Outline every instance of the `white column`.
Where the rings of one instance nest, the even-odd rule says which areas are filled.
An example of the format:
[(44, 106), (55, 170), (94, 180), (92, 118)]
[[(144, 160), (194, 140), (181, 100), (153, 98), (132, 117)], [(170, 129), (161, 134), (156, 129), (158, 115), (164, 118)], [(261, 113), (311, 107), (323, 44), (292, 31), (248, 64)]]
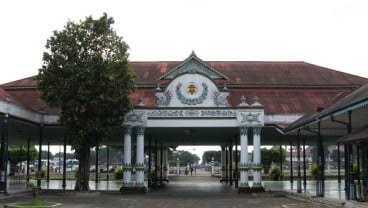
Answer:
[(254, 154), (253, 159), (254, 157), (253, 164), (253, 174), (254, 180), (253, 187), (262, 187), (261, 180), (261, 172), (262, 168), (261, 163), (261, 152), (260, 148), (261, 148), (260, 140), (261, 128), (259, 127), (255, 127), (257, 128), (253, 128), (253, 138)]
[(240, 130), (240, 144), (241, 148), (240, 159), (240, 165), (239, 169), (240, 171), (240, 187), (249, 187), (248, 182), (248, 168), (249, 163), (248, 158), (248, 128), (244, 127), (241, 127)]
[(132, 186), (131, 175), (132, 168), (131, 163), (131, 139), (132, 127), (130, 126), (125, 126), (124, 133), (124, 160), (123, 171), (124, 169), (123, 176), (123, 182), (124, 182), (123, 186), (128, 187)]
[(143, 127), (138, 127), (137, 130), (137, 134), (136, 153), (136, 162), (135, 166), (136, 172), (136, 186), (138, 187), (142, 187), (146, 186), (144, 184), (144, 132), (145, 128)]

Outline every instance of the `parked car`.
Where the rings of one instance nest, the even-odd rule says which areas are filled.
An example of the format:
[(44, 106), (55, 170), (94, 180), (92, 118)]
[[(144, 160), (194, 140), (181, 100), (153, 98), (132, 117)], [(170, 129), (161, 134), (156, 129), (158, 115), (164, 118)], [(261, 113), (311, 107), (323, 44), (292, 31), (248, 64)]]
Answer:
[[(112, 166), (109, 166), (109, 170), (108, 170), (110, 173), (115, 171), (116, 168)], [(104, 167), (101, 172), (106, 173), (107, 173), (107, 167)]]

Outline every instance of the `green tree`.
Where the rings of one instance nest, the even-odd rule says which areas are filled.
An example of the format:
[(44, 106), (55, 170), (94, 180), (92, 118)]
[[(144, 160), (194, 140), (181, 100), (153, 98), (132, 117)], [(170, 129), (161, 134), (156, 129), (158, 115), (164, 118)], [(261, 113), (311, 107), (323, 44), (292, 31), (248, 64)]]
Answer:
[[(318, 163), (317, 159), (318, 155), (318, 148), (314, 146), (314, 147), (311, 148), (312, 160), (312, 162), (317, 163)], [(323, 148), (324, 153), (325, 161), (327, 160), (329, 155), (328, 152), (328, 146), (326, 145), (324, 145)]]
[(120, 125), (124, 115), (132, 109), (130, 101), (128, 96), (133, 89), (136, 75), (128, 63), (128, 45), (116, 33), (111, 26), (115, 21), (105, 13), (100, 19), (94, 19), (90, 16), (78, 23), (69, 20), (62, 31), (54, 31), (52, 36), (47, 41), (46, 47), (47, 51), (43, 54), (43, 64), (38, 75), (38, 88), (40, 92), (40, 96), (50, 107), (57, 107), (61, 109), (61, 115), (60, 122), (67, 127), (70, 133), (68, 142), (75, 151), (75, 155), (80, 164), (75, 188), (78, 191), (89, 191), (89, 179), (90, 149), (100, 144), (102, 140), (108, 138), (115, 126)]
[[(61, 159), (62, 161), (64, 157), (64, 153), (62, 152), (57, 152), (59, 153), (55, 153), (54, 157), (62, 158)], [(75, 159), (75, 158), (73, 153), (66, 153), (66, 159)]]
[[(48, 151), (42, 150), (41, 155), (41, 159), (47, 159), (48, 155)], [(53, 155), (50, 151), (50, 160), (52, 160), (54, 156)]]
[[(109, 161), (110, 165), (119, 164), (121, 164), (123, 160), (123, 154), (121, 146), (110, 146), (109, 149)], [(99, 152), (98, 156), (99, 156), (98, 160), (99, 164), (106, 164), (107, 162), (107, 147), (105, 146), (101, 146), (103, 147), (99, 147)], [(90, 157), (90, 159), (91, 165), (95, 165), (96, 159), (96, 150), (94, 149), (95, 150), (91, 150)]]
[(310, 171), (311, 175), (314, 179), (317, 179), (318, 165), (315, 163), (313, 163), (310, 167)]
[(281, 170), (279, 166), (275, 165), (270, 171), (270, 176), (272, 180), (276, 181), (280, 179), (281, 174)]
[[(14, 171), (16, 166), (19, 162), (27, 160), (27, 150), (26, 148), (14, 147), (10, 147), (8, 150), (8, 161), (9, 159), (11, 169), (10, 169), (13, 174)], [(31, 161), (35, 160), (38, 154), (38, 153), (34, 147), (31, 147), (29, 152), (30, 160)]]
[(188, 163), (189, 165), (199, 163), (197, 162), (201, 159), (195, 154), (193, 154), (187, 151), (181, 151), (179, 157), (181, 167), (182, 166), (186, 166)]
[(214, 161), (217, 162), (221, 162), (221, 151), (216, 151), (212, 150), (214, 151), (205, 151), (202, 156), (202, 160), (203, 162), (207, 162), (208, 163), (212, 161), (212, 158), (214, 158)]
[(285, 149), (282, 148), (280, 154), (280, 149), (273, 148), (271, 149), (262, 148), (261, 151), (261, 160), (264, 170), (265, 173), (268, 173), (270, 169), (272, 162), (275, 163), (280, 163), (281, 158), (283, 162), (285, 161), (286, 153)]
[[(334, 164), (337, 166), (338, 158), (338, 150), (336, 149), (334, 149), (330, 155), (331, 158)], [(343, 159), (344, 157), (344, 152), (340, 150), (340, 161), (342, 157)]]

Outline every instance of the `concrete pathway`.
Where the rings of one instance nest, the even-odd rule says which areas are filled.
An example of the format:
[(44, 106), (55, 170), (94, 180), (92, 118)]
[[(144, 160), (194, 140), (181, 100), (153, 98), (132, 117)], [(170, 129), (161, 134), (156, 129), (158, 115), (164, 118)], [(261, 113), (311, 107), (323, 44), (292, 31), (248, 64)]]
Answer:
[[(170, 177), (170, 182), (163, 188), (152, 189), (147, 193), (143, 195), (121, 195), (118, 191), (123, 182), (112, 181), (108, 182), (104, 181), (97, 183), (90, 181), (91, 193), (77, 193), (73, 191), (75, 181), (67, 181), (66, 186), (66, 190), (62, 192), (62, 181), (51, 181), (48, 183), (42, 180), (42, 188), (45, 193), (42, 193), (42, 199), (63, 203), (65, 207), (118, 207), (123, 204), (130, 204), (123, 207), (245, 207), (239, 205), (249, 205), (249, 207), (307, 207), (301, 204), (306, 203), (310, 207), (322, 207), (317, 203), (325, 203), (335, 205), (340, 205), (344, 203), (347, 207), (368, 207), (368, 203), (361, 203), (350, 201), (345, 201), (332, 196), (337, 193), (331, 191), (333, 188), (333, 182), (327, 186), (327, 193), (325, 198), (314, 198), (314, 192), (313, 183), (308, 183), (310, 184), (302, 194), (296, 194), (296, 187), (292, 186), (287, 181), (277, 182), (264, 182), (265, 189), (273, 191), (260, 194), (238, 194), (234, 188), (225, 183), (221, 184), (218, 178), (213, 176), (188, 176)], [(20, 182), (9, 186), (9, 190), (11, 197), (1, 197), (0, 205), (25, 198), (29, 198), (31, 194), (18, 194), (26, 190), (25, 183)], [(54, 190), (47, 193), (47, 189)]]
[[(268, 207), (272, 208), (288, 207), (310, 207), (328, 207), (313, 203), (306, 203), (294, 198), (287, 197), (278, 193), (246, 194), (238, 194), (235, 189), (225, 184), (220, 184), (217, 178), (201, 176), (185, 176), (173, 178), (165, 187), (152, 190), (146, 194), (130, 195), (123, 195), (116, 191), (99, 191), (88, 193), (78, 193), (71, 191), (62, 192), (58, 191), (46, 192), (41, 194), (40, 198), (44, 200), (58, 202), (64, 204), (60, 207), (79, 208), (117, 207), (140, 208), (164, 208), (168, 207), (187, 208), (193, 208), (197, 207), (204, 208), (217, 208), (229, 207), (233, 208), (248, 207)], [(11, 197), (3, 197), (0, 202), (0, 205), (16, 201), (25, 200), (30, 200), (30, 194), (22, 194)]]

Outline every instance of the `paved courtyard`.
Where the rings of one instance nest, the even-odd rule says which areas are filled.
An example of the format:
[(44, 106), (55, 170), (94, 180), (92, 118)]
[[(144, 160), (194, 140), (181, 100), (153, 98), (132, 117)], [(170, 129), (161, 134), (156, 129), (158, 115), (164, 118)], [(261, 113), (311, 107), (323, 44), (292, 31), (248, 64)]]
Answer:
[[(143, 207), (158, 208), (172, 207), (185, 208), (192, 208), (197, 207), (204, 208), (229, 207), (233, 208), (242, 207), (299, 207), (327, 207), (312, 203), (306, 203), (297, 199), (288, 197), (282, 194), (269, 192), (260, 194), (239, 194), (231, 187), (225, 184), (220, 184), (216, 178), (208, 177), (189, 177), (183, 177), (173, 178), (165, 187), (153, 190), (145, 194), (137, 194), (123, 195), (116, 191), (101, 191), (86, 193), (76, 193), (72, 191), (60, 192), (53, 191), (48, 193), (42, 193), (40, 198), (44, 200), (62, 203), (61, 207), (78, 208), (118, 207), (137, 208)], [(2, 197), (0, 203), (2, 205), (12, 202), (23, 200), (30, 199), (30, 194), (16, 194), (11, 197)]]

